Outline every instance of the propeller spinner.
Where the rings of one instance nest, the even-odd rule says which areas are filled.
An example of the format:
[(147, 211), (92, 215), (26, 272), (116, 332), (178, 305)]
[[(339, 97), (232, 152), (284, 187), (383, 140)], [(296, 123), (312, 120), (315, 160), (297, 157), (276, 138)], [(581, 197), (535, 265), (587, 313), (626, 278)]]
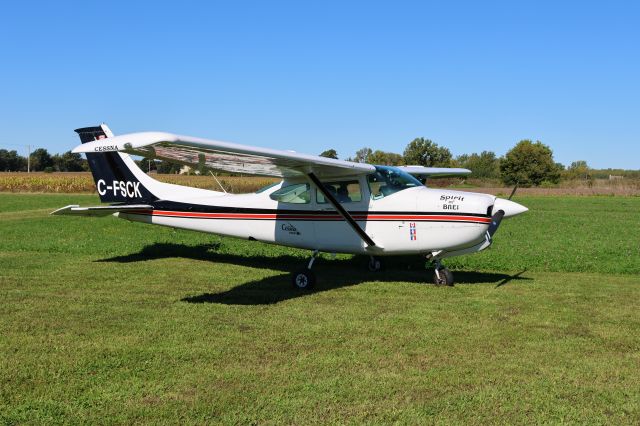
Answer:
[(496, 198), (493, 208), (494, 213), (492, 217), (492, 221), (487, 231), (491, 238), (497, 230), (503, 218), (508, 217), (512, 217), (525, 212), (529, 209), (517, 203), (509, 200), (508, 199)]

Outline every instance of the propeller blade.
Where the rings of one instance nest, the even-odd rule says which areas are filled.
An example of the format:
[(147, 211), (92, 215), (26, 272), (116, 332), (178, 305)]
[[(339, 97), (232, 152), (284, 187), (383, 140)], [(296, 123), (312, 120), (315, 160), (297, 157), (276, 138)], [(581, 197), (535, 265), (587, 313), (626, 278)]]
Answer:
[(511, 199), (514, 195), (516, 191), (518, 188), (518, 182), (517, 182), (514, 187), (509, 197), (508, 196), (508, 200), (512, 200)]
[(491, 219), (491, 223), (487, 231), (490, 237), (493, 237), (494, 234), (497, 230), (505, 214), (506, 213), (502, 210), (498, 210), (492, 217)]

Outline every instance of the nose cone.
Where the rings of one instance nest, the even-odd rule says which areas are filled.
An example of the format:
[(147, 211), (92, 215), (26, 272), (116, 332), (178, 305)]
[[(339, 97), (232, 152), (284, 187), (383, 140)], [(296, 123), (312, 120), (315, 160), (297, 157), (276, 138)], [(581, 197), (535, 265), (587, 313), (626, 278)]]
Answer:
[(495, 214), (497, 211), (502, 210), (505, 212), (504, 217), (512, 217), (527, 211), (529, 209), (515, 202), (506, 199), (496, 198), (492, 212)]

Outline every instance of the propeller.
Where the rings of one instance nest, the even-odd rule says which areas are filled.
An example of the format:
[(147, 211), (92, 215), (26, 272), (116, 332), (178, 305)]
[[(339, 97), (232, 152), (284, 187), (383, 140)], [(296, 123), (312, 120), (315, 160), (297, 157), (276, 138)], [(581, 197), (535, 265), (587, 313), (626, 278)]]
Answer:
[(488, 232), (490, 238), (492, 238), (494, 234), (497, 230), (505, 214), (504, 210), (498, 210), (491, 218), (491, 223), (488, 228), (487, 232)]
[(508, 200), (512, 200), (511, 199), (514, 195), (516, 191), (518, 188), (519, 181), (518, 183), (517, 181), (509, 197), (508, 196)]
[[(491, 218), (491, 223), (487, 231), (491, 239), (499, 227), (501, 222), (505, 215), (505, 210), (500, 209), (496, 212), (495, 212)], [(518, 187), (518, 181), (514, 187), (508, 198), (509, 202), (514, 195)]]

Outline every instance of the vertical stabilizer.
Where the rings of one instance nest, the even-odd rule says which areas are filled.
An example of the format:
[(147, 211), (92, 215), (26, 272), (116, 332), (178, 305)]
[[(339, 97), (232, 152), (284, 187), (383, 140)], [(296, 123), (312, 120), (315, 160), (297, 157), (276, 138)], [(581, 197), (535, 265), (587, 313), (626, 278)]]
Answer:
[[(97, 153), (87, 153), (86, 155), (101, 202), (140, 203), (147, 203), (157, 200), (156, 196), (145, 186), (141, 180), (147, 181), (151, 180), (135, 163), (128, 155), (117, 152), (101, 152)], [(113, 134), (106, 124), (98, 126), (80, 128), (75, 130), (83, 144), (89, 142), (113, 137)]]

